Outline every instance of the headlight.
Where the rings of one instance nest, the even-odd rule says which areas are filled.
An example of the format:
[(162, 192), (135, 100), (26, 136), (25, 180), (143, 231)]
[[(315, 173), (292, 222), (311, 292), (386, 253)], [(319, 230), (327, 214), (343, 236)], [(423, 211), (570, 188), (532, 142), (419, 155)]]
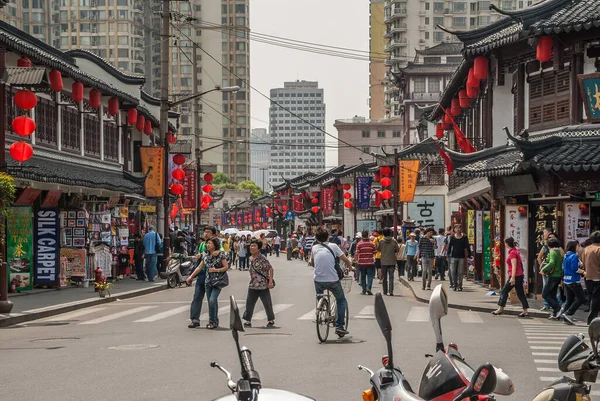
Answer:
[(554, 389), (550, 388), (544, 390), (535, 397), (533, 401), (551, 401), (553, 397), (554, 391)]

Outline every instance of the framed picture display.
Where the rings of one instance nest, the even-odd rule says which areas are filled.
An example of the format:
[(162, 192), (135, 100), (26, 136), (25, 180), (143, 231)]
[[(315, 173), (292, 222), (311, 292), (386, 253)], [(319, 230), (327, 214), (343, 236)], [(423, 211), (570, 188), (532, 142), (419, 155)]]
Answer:
[(73, 235), (73, 229), (71, 228), (64, 228), (64, 235), (67, 237), (72, 237)]
[(75, 247), (85, 247), (86, 239), (84, 238), (73, 238), (72, 241), (72, 246)]
[(72, 232), (72, 236), (75, 237), (85, 237), (85, 228), (74, 228)]
[(76, 219), (77, 217), (77, 212), (75, 211), (68, 211), (68, 219)]

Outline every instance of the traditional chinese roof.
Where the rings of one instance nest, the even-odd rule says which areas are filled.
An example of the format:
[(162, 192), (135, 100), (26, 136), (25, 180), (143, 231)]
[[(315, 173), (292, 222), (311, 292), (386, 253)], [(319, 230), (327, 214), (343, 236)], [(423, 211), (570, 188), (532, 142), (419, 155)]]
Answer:
[[(422, 141), (400, 150), (397, 155), (399, 160), (419, 160), (429, 162), (440, 161), (439, 150), (435, 144), (435, 141), (431, 136)], [(393, 159), (394, 155), (393, 153), (384, 153), (382, 154), (376, 154), (376, 157), (383, 158)]]
[(27, 67), (8, 67), (4, 69), (6, 73), (5, 83), (9, 85), (20, 86), (27, 86), (48, 85), (48, 80), (46, 70), (45, 68), (33, 67), (25, 68)]
[(160, 98), (155, 97), (151, 95), (144, 90), (140, 90), (141, 95), (141, 99), (145, 102), (151, 105), (158, 106), (160, 106), (161, 102)]
[(600, 27), (600, 2), (597, 0), (580, 0), (574, 2), (574, 4), (564, 7), (549, 18), (535, 23), (532, 26), (533, 31), (537, 34), (547, 33), (545, 34), (576, 31), (577, 32)]
[(136, 84), (143, 85), (146, 81), (145, 77), (141, 75), (124, 73), (116, 68), (105, 59), (88, 50), (82, 49), (76, 49), (64, 52), (65, 56), (70, 56), (74, 58), (82, 58), (93, 62), (105, 71), (124, 83), (131, 84)]
[[(417, 63), (409, 62), (405, 68), (400, 68), (401, 74), (419, 75), (442, 74), (451, 74), (455, 71), (458, 64), (421, 64)], [(392, 73), (394, 75), (400, 75)]]
[(459, 42), (443, 42), (439, 44), (422, 50), (416, 50), (416, 53), (419, 55), (427, 56), (460, 54), (463, 48), (463, 44)]

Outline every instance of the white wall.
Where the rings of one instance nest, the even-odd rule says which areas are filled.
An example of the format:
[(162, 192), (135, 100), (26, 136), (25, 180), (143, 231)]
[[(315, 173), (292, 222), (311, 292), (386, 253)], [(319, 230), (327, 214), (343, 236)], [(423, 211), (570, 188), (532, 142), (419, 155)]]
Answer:
[(507, 138), (503, 129), (506, 125), (512, 133), (513, 129), (513, 96), (511, 92), (512, 84), (512, 75), (508, 74), (505, 74), (505, 82), (504, 86), (494, 86), (493, 99), (493, 142), (492, 146), (498, 146), (506, 143)]

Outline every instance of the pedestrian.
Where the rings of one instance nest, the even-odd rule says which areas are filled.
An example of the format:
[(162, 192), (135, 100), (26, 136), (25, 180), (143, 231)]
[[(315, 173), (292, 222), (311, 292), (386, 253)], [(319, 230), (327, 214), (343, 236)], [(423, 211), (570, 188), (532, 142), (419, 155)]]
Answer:
[(248, 263), (248, 259), (247, 261), (248, 256), (246, 252), (246, 237), (242, 235), (239, 240), (238, 243), (238, 254), (239, 266), (239, 270), (243, 271), (247, 269)]
[(235, 266), (237, 269), (237, 263), (238, 245), (239, 239), (237, 235), (232, 235), (231, 248), (231, 259), (230, 264), (232, 269)]
[(524, 273), (522, 261), (517, 245), (512, 237), (507, 237), (504, 242), (506, 247), (508, 248), (508, 253), (506, 259), (508, 278), (501, 292), (500, 298), (498, 302), (499, 308), (491, 313), (494, 315), (503, 315), (510, 291), (515, 288), (518, 297), (521, 302), (524, 311), (517, 316), (522, 317), (529, 317), (528, 310), (529, 307), (526, 295), (524, 289)]
[(176, 225), (175, 225), (173, 230), (169, 232), (171, 233), (169, 234), (170, 244), (172, 248), (174, 245), (175, 239), (177, 238), (179, 231), (179, 227)]
[[(263, 244), (261, 248), (260, 249), (260, 253), (266, 257), (268, 253), (268, 242), (266, 237), (264, 233), (261, 233), (259, 239), (262, 243)], [(251, 242), (247, 245), (250, 246)]]
[(251, 327), (251, 323), (256, 302), (260, 298), (267, 316), (267, 327), (274, 327), (274, 314), (270, 291), (274, 286), (274, 271), (269, 261), (260, 251), (263, 245), (262, 241), (256, 240), (252, 240), (250, 247), (251, 254), (249, 271), (250, 273), (250, 279), (246, 301), (246, 309), (243, 315), (244, 322), (244, 326)]
[(398, 243), (396, 241), (393, 237), (393, 233), (391, 229), (385, 228), (382, 233), (384, 237), (378, 244), (378, 250), (381, 254), (381, 261), (383, 276), (383, 291), (384, 295), (394, 296), (394, 273), (396, 266), (396, 254), (399, 249)]
[(552, 312), (548, 319), (557, 320), (560, 318), (559, 314), (561, 307), (557, 297), (557, 290), (562, 280), (563, 272), (562, 268), (563, 262), (563, 257), (559, 249), (560, 247), (560, 243), (558, 239), (550, 237), (547, 243), (549, 250), (547, 261), (540, 269), (540, 274), (548, 276), (547, 283), (544, 287), (542, 293), (543, 299), (546, 300)]
[(566, 294), (566, 301), (562, 306), (560, 314), (564, 322), (570, 325), (574, 324), (572, 316), (582, 304), (585, 304), (585, 297), (583, 289), (581, 285), (581, 275), (585, 273), (581, 268), (581, 263), (579, 259), (578, 254), (580, 246), (577, 240), (572, 240), (567, 243), (566, 250), (566, 254), (563, 263), (563, 283)]
[(158, 234), (154, 230), (156, 229), (151, 224), (148, 228), (149, 230), (144, 236), (143, 240), (144, 248), (144, 252), (146, 263), (146, 271), (148, 278), (148, 282), (154, 282), (154, 278), (157, 273), (157, 254), (162, 251), (162, 241)]
[(398, 275), (399, 277), (403, 277), (405, 273), (406, 261), (405, 251), (406, 245), (404, 244), (401, 236), (398, 236), (397, 241), (397, 242), (399, 246), (398, 252), (396, 254), (396, 262), (398, 269)]
[(591, 244), (585, 247), (581, 257), (582, 264), (585, 271), (586, 282), (586, 286), (591, 295), (590, 308), (590, 312), (588, 316), (587, 323), (589, 325), (593, 319), (597, 317), (600, 310), (600, 231), (595, 231), (590, 236)]
[[(549, 247), (547, 246), (547, 242), (552, 231), (548, 228), (544, 228), (543, 233), (540, 251), (539, 251), (536, 259), (538, 266), (538, 272), (545, 263), (546, 263), (549, 251)], [(548, 276), (540, 273), (541, 278), (542, 276), (542, 292), (548, 281)], [(542, 308), (539, 310), (544, 311), (549, 310), (549, 304), (544, 299)]]
[[(382, 284), (382, 280), (383, 276), (381, 260), (381, 252), (378, 251), (375, 256), (375, 266), (377, 274), (377, 277), (379, 281), (379, 284)], [(384, 236), (383, 236), (382, 232), (376, 231), (373, 234), (374, 239), (373, 242), (376, 248), (377, 248), (380, 241), (383, 240)]]
[(418, 243), (416, 240), (416, 234), (413, 232), (409, 234), (409, 238), (406, 243), (405, 249), (403, 255), (407, 259), (406, 265), (407, 271), (408, 281), (414, 281), (414, 277), (417, 277), (416, 255), (418, 251)]
[(228, 271), (228, 265), (225, 253), (220, 250), (220, 242), (218, 238), (212, 238), (206, 242), (206, 246), (207, 250), (203, 257), (202, 264), (197, 268), (201, 269), (205, 267), (207, 269), (206, 273), (205, 289), (209, 310), (209, 322), (206, 327), (208, 329), (214, 329), (219, 326), (218, 311), (218, 297), (221, 293), (222, 287), (212, 285), (211, 279), (213, 274), (224, 273)]
[(174, 253), (180, 254), (182, 258), (186, 253), (187, 248), (185, 239), (183, 234), (180, 230), (172, 243), (173, 254)]
[(341, 248), (342, 244), (342, 243), (337, 233), (337, 231), (336, 229), (332, 229), (331, 231), (331, 235), (329, 238), (329, 242), (338, 245), (343, 252), (343, 249)]
[(140, 235), (136, 233), (134, 236), (134, 263), (136, 271), (136, 277), (138, 281), (145, 281), (145, 275), (143, 266), (144, 256), (144, 245), (142, 239)]
[(357, 243), (355, 255), (355, 259), (357, 259), (357, 264), (360, 271), (360, 282), (362, 290), (362, 295), (368, 294), (369, 295), (373, 295), (371, 291), (373, 278), (375, 273), (375, 264), (374, 255), (376, 254), (377, 250), (373, 242), (370, 241), (369, 236), (369, 232), (365, 230), (362, 233), (362, 240)]
[(354, 273), (354, 278), (357, 283), (359, 283), (360, 275), (360, 268), (359, 270), (357, 264), (356, 251), (357, 245), (361, 238), (357, 236), (352, 243), (349, 250), (349, 255), (352, 260), (353, 266), (356, 267)]
[(281, 238), (279, 234), (280, 233), (277, 233), (273, 241), (273, 245), (276, 255), (276, 257), (279, 257), (281, 242)]
[(312, 233), (308, 233), (310, 234), (305, 235), (303, 245), (304, 257), (307, 262), (309, 262), (311, 258), (310, 256), (313, 243), (315, 242), (315, 237)]
[(456, 291), (462, 291), (463, 274), (464, 274), (466, 264), (466, 260), (471, 257), (471, 251), (469, 242), (467, 236), (462, 233), (462, 228), (458, 223), (454, 227), (454, 232), (448, 239), (447, 253), (449, 258), (449, 267), (451, 271), (452, 278), (451, 287)]
[(421, 260), (422, 270), (422, 289), (425, 290), (427, 284), (427, 289), (431, 290), (432, 272), (435, 254), (436, 243), (432, 236), (435, 231), (432, 227), (425, 229), (425, 235), (419, 240), (419, 249), (415, 258)]
[(445, 264), (446, 260), (445, 249), (444, 245), (446, 240), (445, 231), (442, 227), (438, 231), (438, 235), (434, 236), (437, 246), (435, 252), (435, 263), (436, 279), (440, 279), (441, 281), (445, 281)]
[(200, 326), (200, 322), (199, 318), (201, 313), (202, 304), (206, 293), (206, 287), (205, 283), (206, 279), (206, 268), (201, 263), (206, 252), (206, 244), (216, 232), (213, 227), (205, 227), (203, 234), (203, 238), (201, 238), (196, 253), (193, 258), (197, 265), (194, 270), (186, 280), (187, 285), (191, 285), (193, 279), (197, 276), (194, 294), (190, 308), (190, 317), (191, 323), (187, 326), (190, 328), (195, 328)]

